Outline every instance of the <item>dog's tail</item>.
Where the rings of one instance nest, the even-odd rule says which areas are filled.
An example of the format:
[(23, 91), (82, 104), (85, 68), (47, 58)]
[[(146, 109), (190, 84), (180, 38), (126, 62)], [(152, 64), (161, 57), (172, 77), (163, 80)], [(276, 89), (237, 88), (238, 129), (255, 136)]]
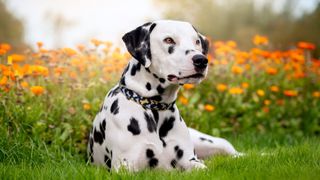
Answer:
[(190, 135), (195, 148), (195, 153), (198, 157), (198, 158), (202, 159), (216, 155), (231, 155), (237, 157), (237, 156), (241, 156), (244, 154), (237, 151), (236, 150), (231, 143), (224, 139), (223, 138), (213, 137), (209, 135), (200, 132), (194, 129), (188, 127)]

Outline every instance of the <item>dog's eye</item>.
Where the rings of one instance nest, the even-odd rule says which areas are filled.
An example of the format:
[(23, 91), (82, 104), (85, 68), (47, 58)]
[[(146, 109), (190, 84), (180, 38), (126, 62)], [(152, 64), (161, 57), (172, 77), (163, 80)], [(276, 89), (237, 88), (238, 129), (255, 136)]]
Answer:
[(200, 40), (196, 40), (196, 45), (199, 45), (200, 44)]
[(175, 44), (175, 42), (172, 38), (168, 37), (169, 38), (165, 38), (164, 41), (165, 43), (170, 44)]

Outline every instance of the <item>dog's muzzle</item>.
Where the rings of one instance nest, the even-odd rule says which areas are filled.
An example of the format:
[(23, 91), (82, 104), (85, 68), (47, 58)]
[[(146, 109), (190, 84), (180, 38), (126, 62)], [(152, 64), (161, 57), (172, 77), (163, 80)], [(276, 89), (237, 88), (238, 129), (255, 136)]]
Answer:
[(208, 62), (208, 58), (207, 60), (206, 56), (198, 54), (196, 56), (195, 54), (192, 58), (193, 64), (195, 68), (195, 71), (198, 72), (202, 72), (206, 69)]

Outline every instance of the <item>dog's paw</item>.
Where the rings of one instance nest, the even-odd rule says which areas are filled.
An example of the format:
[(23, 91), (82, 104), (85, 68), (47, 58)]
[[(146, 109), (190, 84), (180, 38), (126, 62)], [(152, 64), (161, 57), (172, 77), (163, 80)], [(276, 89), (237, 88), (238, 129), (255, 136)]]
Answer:
[(200, 162), (192, 161), (190, 163), (190, 168), (187, 170), (198, 169), (206, 169), (207, 167), (207, 166)]

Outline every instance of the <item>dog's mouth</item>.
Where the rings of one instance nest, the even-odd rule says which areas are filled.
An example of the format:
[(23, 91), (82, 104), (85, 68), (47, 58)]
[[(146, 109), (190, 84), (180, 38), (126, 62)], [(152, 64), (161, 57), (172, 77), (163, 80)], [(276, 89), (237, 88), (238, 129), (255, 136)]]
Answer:
[(179, 77), (175, 75), (171, 74), (167, 76), (167, 79), (170, 81), (178, 81), (180, 80), (193, 78), (196, 79), (204, 78), (204, 75), (200, 73), (196, 73), (198, 74), (195, 74), (187, 76)]

